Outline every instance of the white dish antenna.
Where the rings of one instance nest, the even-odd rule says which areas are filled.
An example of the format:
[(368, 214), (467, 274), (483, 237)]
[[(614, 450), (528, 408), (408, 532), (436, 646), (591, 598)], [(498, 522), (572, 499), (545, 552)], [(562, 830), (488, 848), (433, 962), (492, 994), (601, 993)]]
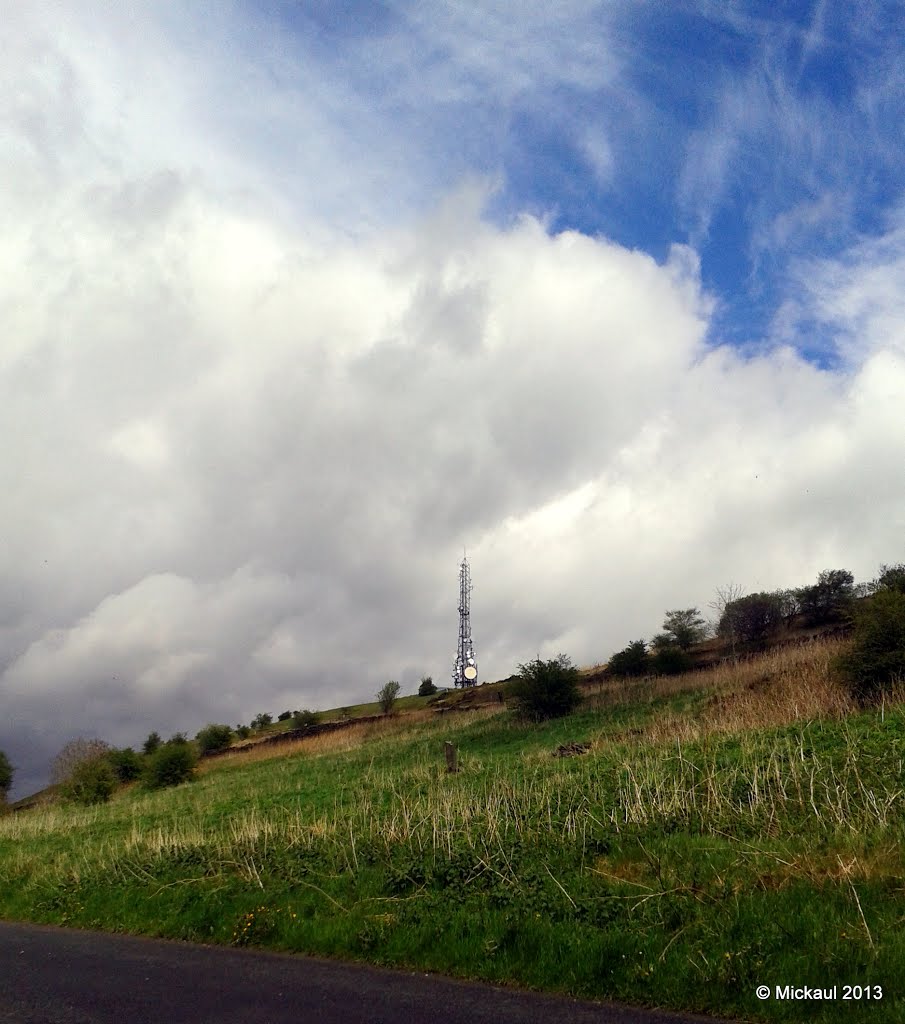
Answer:
[(471, 680), (477, 677), (477, 669), (472, 665), (468, 665), (464, 670), (464, 674), (465, 678)]

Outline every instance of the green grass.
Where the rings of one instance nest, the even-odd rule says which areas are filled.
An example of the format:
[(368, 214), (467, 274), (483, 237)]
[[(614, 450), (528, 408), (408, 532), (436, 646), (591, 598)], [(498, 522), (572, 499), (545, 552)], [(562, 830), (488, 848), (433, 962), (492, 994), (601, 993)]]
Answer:
[[(287, 757), (258, 762), (213, 761), (195, 782), (167, 792), (123, 791), (110, 804), (88, 810), (55, 805), (0, 819), (0, 912), (4, 917), (355, 958), (564, 992), (772, 1021), (901, 1021), (905, 1015), (905, 862), (902, 854), (905, 718), (902, 708), (758, 731), (706, 735), (692, 743), (650, 743), (637, 734), (664, 713), (696, 716), (708, 700), (706, 692), (587, 710), (537, 727), (519, 724), (508, 713), (449, 716), (362, 736), (353, 749), (331, 750), (327, 742)], [(845, 1005), (757, 1000), (756, 984), (830, 985), (882, 984), (886, 997), (879, 1003)], [(549, 756), (559, 743), (593, 741), (590, 755), (560, 759)], [(447, 738), (458, 747), (461, 771), (446, 775), (442, 750)]]
[[(352, 719), (382, 714), (380, 703), (375, 701), (343, 706), (315, 712), (318, 723), (345, 719)], [(394, 712), (405, 712), (425, 708), (433, 698), (415, 695), (398, 696), (393, 707)], [(262, 737), (288, 731), (294, 728), (291, 718), (280, 721), (274, 721), (269, 725), (252, 731), (252, 737)]]

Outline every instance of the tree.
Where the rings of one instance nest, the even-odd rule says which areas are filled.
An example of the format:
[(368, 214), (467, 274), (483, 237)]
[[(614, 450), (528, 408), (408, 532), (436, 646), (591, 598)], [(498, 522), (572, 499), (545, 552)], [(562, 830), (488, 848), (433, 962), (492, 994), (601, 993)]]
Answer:
[(707, 605), (714, 611), (716, 618), (716, 635), (729, 642), (733, 658), (736, 658), (738, 638), (735, 631), (735, 627), (731, 617), (727, 621), (725, 613), (728, 607), (742, 596), (742, 588), (739, 584), (730, 583), (717, 588), (715, 599)]
[(101, 754), (92, 758), (80, 761), (75, 765), (61, 787), (62, 794), (68, 799), (80, 804), (89, 805), (107, 802), (115, 789), (117, 780), (107, 755)]
[(809, 625), (820, 625), (844, 619), (850, 611), (854, 594), (854, 576), (849, 570), (826, 570), (819, 573), (816, 584), (800, 588), (796, 593), (802, 613), (806, 615)]
[(672, 635), (666, 632), (655, 635), (650, 642), (650, 650), (655, 652), (675, 646), (675, 641)]
[(384, 714), (388, 714), (392, 709), (398, 696), (400, 689), (400, 684), (394, 680), (390, 680), (376, 694), (377, 700)]
[(880, 590), (891, 590), (905, 594), (905, 564), (899, 564), (888, 566), (884, 564), (880, 568), (880, 575), (877, 581), (877, 588)]
[(905, 593), (892, 589), (883, 589), (859, 605), (854, 612), (854, 636), (851, 648), (838, 662), (848, 682), (852, 695), (864, 705), (876, 701), (893, 680), (905, 678)]
[(566, 655), (560, 654), (555, 659), (543, 661), (539, 657), (528, 663), (518, 666), (518, 676), (509, 689), (514, 699), (518, 713), (524, 717), (537, 721), (568, 715), (581, 703), (581, 693), (578, 685), (579, 673)]
[(738, 638), (735, 633), (733, 620), (726, 621), (726, 608), (741, 597), (742, 591), (741, 586), (736, 583), (727, 583), (717, 589), (717, 596), (706, 606), (713, 610), (717, 617), (715, 625), (715, 631), (718, 637), (728, 641), (734, 658), (736, 645)]
[(132, 747), (120, 749), (112, 749), (106, 755), (117, 780), (122, 783), (132, 781), (140, 776), (142, 768), (142, 760)]
[(197, 757), (192, 747), (186, 742), (170, 742), (157, 749), (147, 760), (143, 777), (146, 786), (150, 789), (156, 789), (174, 786), (192, 778), (197, 761)]
[(280, 722), (287, 721), (293, 717), (293, 714), (298, 713), (288, 710), (286, 710), (278, 715), (277, 719), (279, 723)]
[(632, 642), (624, 649), (612, 655), (609, 661), (609, 670), (613, 675), (634, 676), (643, 675), (649, 671), (649, 656), (645, 641), (641, 639)]
[(706, 634), (706, 624), (697, 608), (687, 608), (689, 609), (667, 611), (663, 624), (663, 629), (666, 635), (672, 638), (672, 644), (686, 651), (694, 644), (703, 640)]
[(780, 608), (781, 616), (786, 627), (789, 628), (793, 625), (794, 620), (801, 610), (797, 589), (783, 589), (775, 592), (780, 604)]
[(758, 592), (732, 601), (725, 608), (718, 628), (721, 636), (729, 635), (753, 648), (759, 648), (764, 645), (770, 633), (781, 623), (783, 605), (780, 597), (774, 593)]
[(292, 728), (297, 729), (308, 728), (317, 724), (318, 720), (317, 714), (307, 709), (295, 711), (292, 717), (291, 724)]
[(158, 732), (152, 731), (143, 744), (143, 751), (145, 755), (152, 755), (162, 744), (162, 739)]
[(232, 730), (228, 725), (210, 723), (201, 730), (196, 736), (199, 751), (202, 755), (215, 753), (226, 749), (230, 746), (232, 739)]
[(437, 693), (437, 686), (434, 684), (431, 676), (427, 675), (427, 676), (422, 677), (418, 691), (418, 696), (430, 696)]
[(0, 804), (5, 804), (8, 793), (12, 785), (12, 781), (14, 769), (5, 752), (0, 751)]
[(268, 713), (259, 713), (251, 722), (251, 727), (257, 730), (264, 729), (273, 723), (273, 717)]
[(64, 783), (69, 780), (77, 766), (82, 762), (91, 761), (104, 756), (111, 750), (110, 744), (98, 739), (88, 739), (80, 737), (66, 743), (54, 759), (51, 768), (51, 779), (56, 784)]

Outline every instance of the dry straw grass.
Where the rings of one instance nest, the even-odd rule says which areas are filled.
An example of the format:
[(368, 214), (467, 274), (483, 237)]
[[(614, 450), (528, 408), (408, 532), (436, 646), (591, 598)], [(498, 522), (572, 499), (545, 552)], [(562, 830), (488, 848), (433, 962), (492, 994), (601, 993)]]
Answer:
[(503, 705), (492, 704), (457, 714), (440, 715), (428, 709), (423, 709), (368, 722), (353, 722), (341, 729), (292, 740), (283, 743), (250, 745), (237, 749), (217, 758), (201, 762), (199, 770), (203, 775), (223, 767), (300, 756), (315, 757), (355, 750), (366, 744), (384, 740), (391, 740), (401, 735), (412, 736), (422, 733), (462, 728), (475, 721), (489, 717), (505, 710)]
[(650, 700), (709, 690), (711, 695), (702, 711), (694, 716), (668, 711), (656, 716), (653, 722), (620, 738), (652, 743), (677, 740), (688, 742), (716, 733), (737, 733), (821, 719), (840, 719), (856, 710), (856, 705), (833, 670), (833, 662), (849, 641), (842, 639), (819, 639), (801, 645), (774, 649), (754, 658), (725, 663), (707, 670), (670, 677), (651, 678), (643, 681), (617, 680), (605, 682), (590, 692), (589, 704), (596, 707)]
[[(78, 870), (87, 845), (93, 845), (94, 867), (127, 872), (133, 863), (199, 847), (217, 865), (237, 864), (254, 879), (254, 860), (275, 847), (306, 847), (326, 843), (354, 861), (356, 845), (364, 840), (391, 851), (403, 843), (414, 850), (450, 853), (461, 845), (484, 851), (504, 849), (514, 835), (537, 835), (583, 844), (589, 831), (614, 831), (671, 820), (717, 829), (746, 824), (776, 837), (795, 835), (804, 816), (818, 833), (862, 835), (898, 820), (902, 796), (899, 779), (863, 782), (857, 743), (844, 733), (842, 758), (829, 759), (799, 751), (800, 737), (775, 737), (764, 751), (756, 730), (795, 722), (843, 718), (853, 705), (832, 673), (832, 661), (845, 641), (827, 640), (767, 653), (762, 658), (679, 677), (635, 683), (608, 682), (590, 695), (590, 703), (604, 705), (699, 690), (708, 694), (701, 711), (685, 717), (666, 709), (627, 736), (601, 732), (590, 755), (569, 763), (525, 752), (516, 766), (466, 756), (457, 776), (446, 776), (438, 756), (365, 763), (355, 788), (337, 788), (332, 806), (313, 807), (291, 795), (299, 758), (315, 758), (419, 736), (440, 739), (503, 710), (499, 704), (462, 714), (437, 715), (425, 710), (207, 761), (198, 784), (168, 793), (145, 794), (100, 808), (47, 807), (0, 821), (0, 838), (17, 839), (77, 832), (86, 836), (117, 821), (118, 843), (100, 837), (66, 851), (54, 865), (45, 864), (41, 871)], [(737, 763), (721, 765), (700, 749), (691, 760), (682, 745), (718, 732), (744, 734)], [(267, 774), (231, 772), (228, 814), (212, 816), (209, 801), (225, 791), (219, 767), (282, 759)], [(264, 792), (286, 794), (279, 804), (258, 809)]]

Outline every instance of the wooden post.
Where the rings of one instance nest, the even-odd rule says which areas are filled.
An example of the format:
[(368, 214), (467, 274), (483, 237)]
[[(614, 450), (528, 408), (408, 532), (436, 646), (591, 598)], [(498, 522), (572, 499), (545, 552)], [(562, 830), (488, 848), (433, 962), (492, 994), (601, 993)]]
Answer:
[(457, 752), (455, 746), (449, 741), (445, 741), (445, 755), (448, 773), (455, 773), (458, 771), (457, 762)]

